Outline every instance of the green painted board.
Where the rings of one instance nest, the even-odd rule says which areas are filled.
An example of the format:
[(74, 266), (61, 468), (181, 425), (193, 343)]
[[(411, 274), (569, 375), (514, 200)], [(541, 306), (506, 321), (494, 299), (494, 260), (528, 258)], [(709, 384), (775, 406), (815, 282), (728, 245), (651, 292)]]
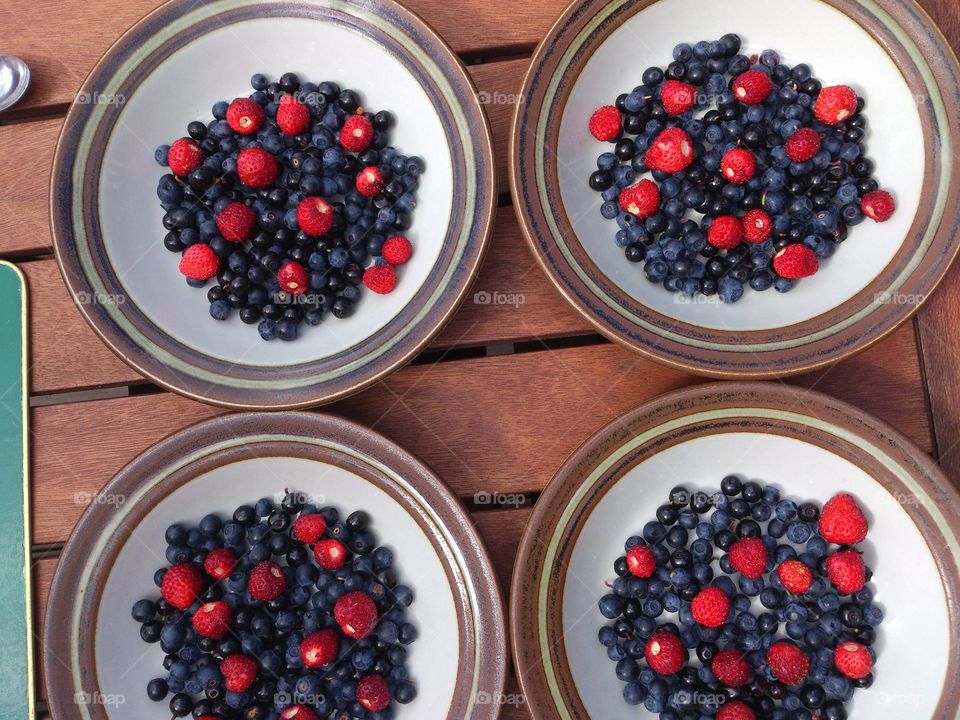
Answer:
[(34, 713), (34, 675), (29, 530), (27, 467), (26, 324), (26, 284), (19, 270), (9, 263), (0, 262), (0, 499), (0, 608), (0, 646), (4, 660), (0, 665), (0, 694), (4, 708), (1, 717), (19, 720), (32, 720)]

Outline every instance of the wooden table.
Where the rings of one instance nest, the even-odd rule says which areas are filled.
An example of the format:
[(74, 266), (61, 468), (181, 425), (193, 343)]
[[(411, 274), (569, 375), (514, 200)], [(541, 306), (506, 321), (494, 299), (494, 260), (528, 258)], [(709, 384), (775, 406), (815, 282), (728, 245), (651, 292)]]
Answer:
[[(602, 338), (564, 302), (533, 261), (519, 231), (507, 189), (506, 152), (513, 105), (532, 51), (567, 0), (529, 0), (503, 8), (481, 0), (408, 0), (406, 4), (432, 24), (464, 60), (484, 97), (494, 136), (501, 195), (491, 246), (473, 291), (513, 293), (523, 302), (515, 305), (481, 304), (469, 299), (428, 350), (412, 364), (371, 389), (324, 409), (360, 422), (398, 442), (425, 460), (468, 505), (494, 560), (506, 598), (516, 546), (537, 496), (564, 458), (596, 430), (641, 401), (701, 380), (634, 355)], [(38, 637), (41, 633), (45, 596), (61, 549), (88, 499), (124, 464), (159, 439), (191, 423), (224, 412), (159, 390), (122, 363), (98, 340), (71, 303), (51, 254), (47, 199), (52, 154), (65, 112), (86, 73), (117, 36), (156, 5), (154, 0), (4, 0), (0, 5), (0, 51), (24, 57), (35, 75), (29, 97), (0, 121), (0, 256), (17, 262), (28, 278), (31, 307), (31, 424), (33, 532)], [(955, 482), (960, 479), (960, 269), (955, 269), (916, 317), (869, 350), (831, 368), (791, 379), (790, 383), (832, 394), (888, 421), (937, 459)], [(960, 45), (960, 19), (955, 0), (922, 0), (956, 48)], [(515, 505), (483, 505), (484, 493), (518, 494)], [(530, 718), (520, 703), (504, 707), (502, 718)], [(37, 637), (37, 658), (42, 656), (43, 638)], [(45, 692), (41, 677), (37, 690), (41, 702)], [(512, 676), (507, 692), (519, 692)]]

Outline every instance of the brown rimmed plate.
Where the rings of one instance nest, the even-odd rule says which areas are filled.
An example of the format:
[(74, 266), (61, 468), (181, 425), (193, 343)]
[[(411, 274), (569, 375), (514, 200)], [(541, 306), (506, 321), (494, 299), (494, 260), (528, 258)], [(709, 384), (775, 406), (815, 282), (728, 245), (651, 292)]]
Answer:
[(161, 647), (144, 644), (129, 611), (136, 599), (159, 597), (152, 575), (165, 563), (165, 529), (175, 521), (195, 525), (209, 511), (228, 518), (237, 506), (283, 495), (285, 488), (296, 489), (312, 504), (337, 506), (342, 515), (361, 508), (369, 513), (378, 542), (394, 549), (398, 575), (415, 593), (408, 613), (420, 635), (408, 649), (408, 666), (419, 695), (410, 705), (399, 706), (395, 717), (494, 720), (500, 708), (488, 698), (501, 697), (507, 661), (503, 611), (498, 586), (486, 552), (463, 508), (434, 474), (417, 459), (384, 438), (348, 421), (316, 414), (237, 414), (197, 424), (158, 443), (129, 464), (104, 488), (84, 514), (64, 550), (52, 585), (45, 625), (44, 671), (52, 716), (62, 719), (169, 718), (167, 703), (151, 703), (145, 692), (149, 679), (166, 676)]
[[(818, 393), (763, 383), (720, 383), (680, 390), (645, 404), (598, 432), (565, 462), (538, 501), (517, 555), (510, 610), (514, 659), (526, 702), (536, 720), (616, 720), (656, 716), (623, 701), (623, 687), (597, 633), (605, 623), (597, 604), (615, 578), (613, 561), (623, 555), (626, 538), (638, 534), (677, 485), (692, 491), (716, 490), (723, 475), (732, 474), (778, 486), (786, 499), (823, 501), (839, 491), (854, 493), (864, 507), (871, 525), (867, 540), (859, 546), (874, 572), (871, 585), (885, 618), (878, 630), (873, 687), (856, 692), (847, 709), (852, 720), (893, 720), (904, 717), (956, 718), (960, 704), (957, 668), (960, 535), (960, 496), (934, 463), (902, 434), (851, 406)], [(658, 622), (677, 621), (675, 615), (665, 612)]]
[[(960, 221), (960, 166), (957, 162), (960, 68), (950, 46), (932, 21), (913, 0), (799, 0), (790, 3), (748, 0), (708, 4), (696, 0), (577, 0), (568, 7), (536, 51), (517, 106), (511, 146), (511, 182), (516, 212), (536, 258), (567, 300), (604, 334), (630, 348), (687, 371), (719, 377), (769, 377), (801, 372), (836, 361), (879, 340), (912, 314), (938, 284), (957, 252), (956, 234)], [(876, 179), (896, 196), (899, 210), (889, 222), (858, 224), (816, 276), (803, 280), (787, 293), (747, 291), (742, 300), (727, 306), (713, 296), (673, 294), (646, 279), (642, 263), (628, 263), (614, 238), (618, 225), (600, 216), (601, 196), (586, 185), (599, 154), (613, 147), (593, 139), (586, 130), (590, 113), (640, 84), (647, 66), (667, 67), (675, 44), (717, 38), (730, 31), (741, 34), (745, 55), (775, 47), (787, 64), (808, 63), (824, 84), (851, 84), (867, 102), (867, 153), (876, 163)]]

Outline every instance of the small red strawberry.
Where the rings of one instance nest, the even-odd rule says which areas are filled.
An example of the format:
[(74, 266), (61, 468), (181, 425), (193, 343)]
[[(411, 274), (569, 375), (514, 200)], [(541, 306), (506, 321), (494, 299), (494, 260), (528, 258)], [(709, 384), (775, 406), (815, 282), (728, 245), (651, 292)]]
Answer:
[(814, 129), (805, 127), (798, 130), (786, 141), (785, 147), (788, 157), (795, 162), (804, 162), (810, 160), (819, 152), (821, 143), (819, 135)]
[(661, 101), (666, 111), (669, 115), (679, 115), (693, 108), (696, 100), (696, 90), (694, 86), (674, 79), (670, 79), (665, 82), (661, 89)]
[(395, 266), (404, 264), (409, 260), (412, 255), (412, 246), (409, 240), (405, 237), (401, 235), (395, 235), (389, 237), (384, 241), (381, 252), (382, 256), (391, 264)]
[(622, 128), (621, 127), (622, 119), (621, 114), (615, 106), (608, 105), (600, 108), (593, 113), (589, 121), (589, 131), (597, 140), (604, 141), (611, 141), (620, 137)]
[(202, 604), (195, 613), (192, 619), (192, 624), (197, 633), (205, 637), (220, 641), (225, 636), (229, 629), (232, 621), (232, 611), (225, 601), (214, 601)]
[(887, 191), (881, 190), (877, 190), (866, 194), (861, 199), (861, 209), (864, 215), (878, 223), (887, 221), (893, 214), (896, 208), (894, 199)]
[(269, 152), (259, 147), (249, 147), (241, 150), (237, 157), (237, 171), (240, 182), (252, 188), (258, 189), (270, 187), (278, 175), (279, 170), (276, 158)]
[(841, 595), (848, 595), (857, 592), (863, 588), (866, 581), (865, 574), (865, 565), (859, 553), (851, 549), (835, 552), (827, 558), (826, 563), (828, 578)]
[(370, 120), (361, 114), (354, 114), (347, 117), (340, 134), (340, 143), (347, 151), (358, 153), (364, 151), (369, 147), (373, 140), (374, 131)]
[(768, 559), (767, 548), (759, 538), (742, 538), (734, 542), (729, 551), (730, 564), (742, 575), (752, 579), (756, 579), (762, 576), (765, 570)]
[(341, 597), (337, 602), (334, 609), (334, 616), (338, 624), (346, 635), (355, 639), (361, 639), (366, 637), (372, 632), (378, 621), (378, 612), (375, 603), (366, 593), (357, 591), (349, 593)]
[(751, 674), (751, 667), (739, 650), (727, 649), (717, 653), (712, 662), (711, 669), (721, 683), (728, 687), (734, 688), (742, 686), (750, 680)]
[(206, 280), (218, 274), (220, 267), (221, 261), (214, 251), (207, 244), (197, 243), (190, 246), (184, 251), (179, 264), (179, 271), (188, 278), (194, 280)]
[(233, 552), (227, 548), (218, 548), (209, 552), (206, 557), (204, 563), (204, 568), (207, 574), (216, 580), (220, 580), (230, 575), (236, 562), (236, 558)]
[(388, 294), (396, 287), (396, 273), (394, 267), (388, 263), (384, 265), (372, 265), (365, 270), (363, 277), (363, 282), (369, 289), (378, 294)]
[(794, 243), (786, 246), (774, 255), (773, 262), (774, 271), (782, 277), (792, 279), (797, 279), (807, 277), (816, 273), (819, 267), (819, 262), (813, 250), (801, 243)]
[(286, 588), (286, 577), (281, 567), (276, 563), (268, 560), (260, 563), (253, 568), (248, 579), (248, 589), (252, 598), (259, 601), (270, 601), (280, 596)]
[(383, 677), (377, 674), (371, 674), (361, 678), (357, 684), (356, 697), (358, 703), (371, 712), (379, 712), (384, 710), (390, 705), (391, 697), (389, 688)]
[(204, 159), (204, 154), (197, 143), (190, 138), (180, 138), (171, 144), (167, 157), (167, 162), (173, 174), (181, 177), (187, 175), (201, 165)]
[(279, 716), (281, 720), (321, 720), (313, 709), (306, 705), (300, 704), (295, 705), (291, 705), (281, 712)]
[(839, 493), (828, 500), (825, 504), (820, 515), (818, 529), (821, 536), (829, 542), (845, 545), (854, 545), (861, 542), (866, 538), (868, 530), (867, 520), (853, 496), (847, 493)]
[(774, 88), (771, 78), (765, 73), (757, 70), (748, 70), (736, 78), (732, 85), (734, 96), (740, 101), (748, 105), (755, 105), (764, 102)]
[(666, 630), (658, 630), (648, 640), (645, 647), (645, 657), (650, 668), (659, 674), (666, 675), (677, 673), (683, 666), (687, 659), (687, 652), (678, 636)]
[(781, 583), (787, 591), (793, 594), (802, 594), (808, 591), (812, 584), (814, 579), (812, 570), (805, 564), (798, 560), (785, 560), (777, 569), (777, 575)]
[(647, 166), (652, 170), (657, 170), (669, 173), (675, 173), (685, 169), (695, 160), (695, 152), (691, 138), (683, 129), (674, 127), (664, 130), (656, 137), (647, 151), (644, 159)]
[(276, 115), (276, 124), (285, 135), (291, 136), (302, 134), (310, 125), (310, 112), (306, 105), (292, 95), (283, 95), (280, 100)]
[(775, 677), (786, 685), (799, 685), (806, 679), (809, 673), (809, 657), (792, 642), (787, 640), (782, 640), (772, 644), (767, 653), (767, 662)]
[(295, 538), (301, 542), (309, 544), (313, 544), (320, 540), (327, 527), (326, 521), (322, 515), (318, 513), (313, 513), (309, 514), (302, 514), (293, 522), (292, 533)]
[(201, 574), (193, 565), (186, 563), (180, 563), (172, 566), (165, 572), (161, 584), (161, 594), (164, 600), (174, 607), (180, 610), (187, 610), (198, 598), (203, 586), (203, 579)]
[(721, 161), (721, 170), (725, 179), (734, 185), (742, 185), (746, 183), (754, 176), (756, 169), (756, 159), (752, 152), (743, 148), (734, 148), (725, 153)]
[(307, 197), (300, 202), (297, 209), (297, 219), (299, 227), (305, 233), (315, 237), (323, 235), (329, 231), (333, 225), (334, 213), (333, 207), (325, 200), (319, 197)]
[(630, 548), (626, 555), (627, 564), (629, 572), (636, 577), (649, 578), (656, 570), (656, 562), (652, 551), (649, 546), (639, 544)]
[(240, 693), (245, 692), (253, 683), (256, 678), (258, 670), (256, 660), (241, 654), (234, 654), (226, 657), (220, 662), (220, 671), (224, 679), (224, 686), (228, 691)]
[(619, 206), (625, 212), (630, 213), (641, 219), (645, 219), (655, 214), (659, 208), (661, 197), (657, 184), (645, 178), (635, 184), (622, 190), (619, 196)]
[(712, 628), (721, 627), (726, 621), (730, 608), (730, 600), (726, 593), (718, 587), (710, 586), (700, 591), (693, 599), (691, 603), (691, 612), (695, 621), (701, 625)]
[(338, 631), (332, 628), (326, 628), (307, 635), (300, 644), (300, 655), (304, 665), (310, 668), (317, 668), (328, 664), (335, 660), (338, 654), (340, 645), (340, 637)]
[(227, 109), (226, 118), (228, 124), (233, 131), (241, 135), (250, 135), (256, 133), (263, 125), (265, 118), (265, 114), (260, 104), (249, 98), (241, 98), (234, 99)]
[(761, 243), (767, 240), (773, 232), (773, 221), (769, 214), (760, 208), (755, 208), (748, 211), (743, 217), (742, 222), (745, 240), (750, 243)]
[(716, 720), (756, 720), (756, 716), (752, 709), (744, 702), (740, 700), (735, 700), (724, 703), (717, 712), (716, 716)]
[(873, 659), (867, 647), (859, 643), (851, 641), (846, 641), (838, 644), (834, 652), (834, 661), (837, 668), (843, 675), (851, 679), (861, 679), (872, 673)]
[(232, 202), (224, 207), (217, 215), (216, 222), (217, 227), (224, 239), (233, 242), (245, 241), (250, 237), (254, 228), (256, 218), (253, 210), (242, 202)]
[(345, 565), (347, 558), (347, 553), (346, 549), (341, 542), (335, 539), (322, 539), (316, 542), (314, 549), (314, 554), (316, 562), (321, 568), (334, 571), (340, 569)]
[(857, 111), (858, 97), (851, 87), (843, 85), (823, 88), (818, 95), (814, 107), (814, 112), (817, 118), (822, 122), (829, 125), (837, 125), (852, 116)]
[(365, 197), (374, 197), (384, 190), (384, 181), (382, 171), (376, 166), (370, 166), (361, 170), (356, 179), (356, 189)]
[(307, 273), (303, 266), (294, 261), (289, 261), (280, 267), (277, 274), (277, 278), (280, 288), (286, 292), (296, 295), (300, 295), (306, 293), (309, 288)]
[(718, 217), (713, 220), (708, 230), (707, 237), (709, 243), (715, 247), (728, 250), (737, 247), (742, 241), (744, 237), (743, 225), (737, 217), (727, 215)]

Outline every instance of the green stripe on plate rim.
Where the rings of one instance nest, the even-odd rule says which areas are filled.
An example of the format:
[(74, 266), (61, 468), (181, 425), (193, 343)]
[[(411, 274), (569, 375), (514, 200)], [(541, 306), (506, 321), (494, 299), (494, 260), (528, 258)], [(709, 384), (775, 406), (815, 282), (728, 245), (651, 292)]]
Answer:
[[(402, 341), (421, 323), (437, 304), (457, 270), (472, 229), (470, 208), (476, 204), (477, 190), (474, 175), (468, 171), (465, 175), (467, 213), (456, 244), (457, 250), (435, 291), (412, 320), (387, 342), (370, 352), (323, 373), (312, 374), (300, 380), (276, 378), (265, 380), (254, 380), (230, 377), (230, 386), (251, 389), (288, 389), (309, 386), (335, 379), (353, 372), (385, 354)], [(321, 5), (356, 17), (378, 28), (396, 41), (421, 62), (438, 86), (456, 120), (464, 156), (469, 163), (474, 154), (474, 142), (471, 131), (456, 94), (435, 61), (405, 34), (379, 16), (353, 4), (339, 0), (321, 0)], [(81, 266), (94, 294), (108, 294), (96, 270), (87, 240), (82, 200), (84, 171), (89, 157), (94, 134), (107, 110), (106, 105), (94, 105), (78, 143), (72, 178), (73, 192), (72, 224), (76, 235), (75, 245)], [(222, 3), (211, 3), (200, 7), (170, 24), (137, 48), (110, 79), (110, 85), (101, 90), (102, 95), (115, 92), (122, 78), (126, 77), (149, 55), (170, 38), (189, 29), (192, 25), (218, 15)], [(192, 365), (150, 341), (119, 310), (119, 304), (104, 304), (100, 306), (136, 345), (167, 366), (195, 378), (219, 385), (224, 384), (224, 376)], [(265, 4), (285, 5), (286, 0), (234, 0), (228, 6), (233, 9)]]
[[(467, 564), (458, 543), (451, 537), (440, 517), (413, 486), (388, 466), (366, 455), (359, 454), (353, 447), (329, 440), (286, 434), (264, 434), (235, 438), (210, 445), (184, 457), (155, 474), (153, 482), (143, 487), (134, 495), (126, 500), (105, 526), (99, 529), (99, 537), (90, 554), (89, 559), (80, 577), (80, 587), (87, 587), (93, 569), (98, 563), (110, 539), (136, 505), (162, 478), (179, 471), (191, 464), (216, 453), (237, 447), (266, 442), (291, 442), (311, 445), (332, 450), (354, 458), (377, 469), (414, 498), (419, 506), (431, 519), (455, 557), (471, 604), (474, 634), (477, 639), (474, 643), (474, 670), (468, 704), (465, 718), (470, 719), (476, 705), (480, 680), (481, 654), (481, 645), (479, 641), (480, 611), (475, 591), (468, 579)], [(78, 692), (82, 688), (79, 639), (82, 601), (74, 604), (71, 622), (71, 672)], [(76, 706), (85, 720), (93, 720), (86, 704), (79, 702)]]
[[(553, 237), (566, 261), (591, 292), (613, 311), (626, 319), (657, 335), (684, 345), (713, 350), (754, 353), (799, 347), (831, 336), (869, 316), (875, 308), (868, 306), (830, 327), (806, 336), (770, 343), (736, 344), (716, 343), (682, 335), (662, 328), (630, 312), (617, 303), (596, 284), (575, 260), (558, 226), (554, 215), (549, 209), (544, 163), (545, 143), (537, 143), (535, 149), (535, 169), (538, 192), (544, 209), (544, 215)], [(939, 128), (940, 160), (942, 169), (941, 180), (933, 210), (932, 221), (926, 226), (920, 247), (900, 274), (885, 292), (889, 296), (896, 294), (919, 264), (930, 246), (942, 220), (947, 200), (948, 179), (951, 175), (953, 161), (945, 107), (931, 70), (917, 46), (888, 13), (871, 0), (856, 0), (859, 4), (878, 17), (903, 45), (923, 76), (929, 98), (933, 105)], [(561, 78), (568, 70), (573, 57), (597, 28), (622, 7), (637, 0), (615, 0), (603, 8), (583, 29), (567, 49), (548, 85), (542, 107), (553, 108)], [(550, 112), (540, 114), (536, 137), (546, 137), (546, 127)]]
[[(697, 423), (732, 418), (752, 417), (786, 421), (824, 431), (870, 454), (895, 475), (917, 497), (930, 500), (926, 492), (905, 469), (878, 446), (842, 427), (808, 416), (788, 411), (760, 408), (730, 408), (722, 410), (706, 411), (686, 416), (659, 425), (630, 440), (609, 456), (590, 474), (573, 495), (564, 510), (548, 545), (539, 582), (538, 599), (538, 635), (545, 674), (555, 707), (564, 720), (573, 720), (561, 695), (554, 667), (554, 661), (544, 619), (547, 615), (549, 580), (561, 538), (573, 514), (585, 496), (610, 468), (639, 446), (659, 436)], [(932, 502), (922, 502), (943, 533), (946, 543), (954, 557), (960, 557), (960, 544), (936, 504)]]

